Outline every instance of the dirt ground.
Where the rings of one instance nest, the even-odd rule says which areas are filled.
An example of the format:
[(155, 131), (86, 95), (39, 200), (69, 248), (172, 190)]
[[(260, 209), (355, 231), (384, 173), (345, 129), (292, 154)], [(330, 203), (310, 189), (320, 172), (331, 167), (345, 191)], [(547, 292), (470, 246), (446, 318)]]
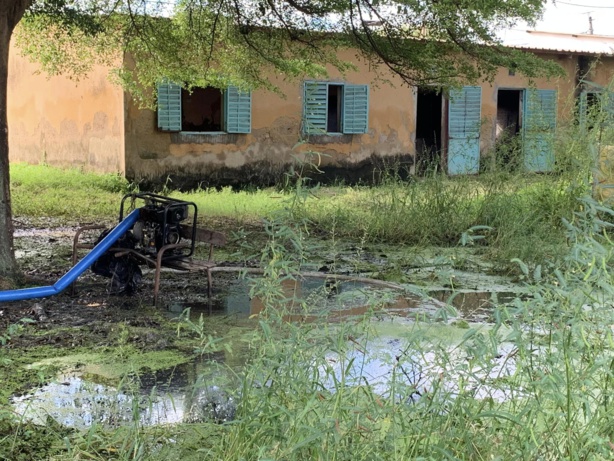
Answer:
[[(159, 308), (153, 306), (154, 271), (144, 267), (142, 282), (136, 294), (111, 294), (110, 280), (94, 274), (88, 269), (77, 281), (74, 292), (70, 289), (53, 297), (10, 302), (0, 304), (0, 335), (11, 326), (27, 318), (28, 334), (15, 335), (8, 345), (13, 348), (30, 347), (46, 344), (60, 347), (91, 346), (103, 346), (110, 343), (109, 335), (115, 324), (121, 323), (150, 332), (135, 340), (144, 348), (163, 348), (165, 343), (158, 332), (167, 318), (167, 306), (173, 304), (176, 299), (207, 299), (206, 278), (203, 273), (190, 273), (164, 272), (162, 278)], [(15, 221), (15, 253), (25, 280), (25, 286), (40, 286), (53, 285), (71, 266), (72, 240), (79, 225), (71, 223), (59, 225), (58, 220), (50, 219), (30, 220), (18, 217)], [(237, 278), (236, 274), (222, 274), (215, 274), (214, 298), (226, 284)], [(97, 237), (98, 230), (85, 237), (85, 241), (91, 241)]]

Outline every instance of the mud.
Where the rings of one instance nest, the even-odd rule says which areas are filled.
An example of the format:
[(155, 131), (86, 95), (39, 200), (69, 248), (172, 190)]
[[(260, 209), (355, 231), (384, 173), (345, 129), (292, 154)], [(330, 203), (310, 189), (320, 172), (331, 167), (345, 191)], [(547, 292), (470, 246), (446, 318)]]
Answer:
[[(34, 421), (42, 421), (48, 416), (69, 427), (86, 427), (97, 422), (112, 425), (138, 420), (145, 424), (155, 424), (209, 420), (219, 421), (231, 419), (235, 407), (224, 390), (224, 382), (200, 382), (216, 364), (231, 368), (241, 367), (247, 357), (240, 351), (205, 357), (194, 346), (214, 339), (240, 337), (253, 328), (264, 305), (249, 294), (249, 283), (234, 272), (214, 273), (212, 297), (208, 296), (203, 273), (163, 272), (159, 306), (153, 306), (153, 272), (144, 268), (142, 286), (133, 296), (111, 295), (109, 281), (88, 271), (79, 279), (74, 292), (70, 290), (51, 298), (0, 304), (0, 374), (6, 384), (0, 395), (5, 402), (10, 398), (17, 411)], [(307, 315), (297, 307), (296, 317), (306, 321), (324, 316), (329, 322), (341, 322), (376, 309), (378, 318), (399, 319), (399, 325), (448, 309), (447, 324), (460, 334), (471, 325), (487, 323), (493, 306), (523, 296), (521, 288), (508, 279), (488, 273), (490, 266), (469, 250), (463, 254), (454, 249), (412, 249), (378, 245), (357, 246), (352, 243), (335, 242), (334, 251), (315, 253), (306, 270), (384, 280), (400, 289), (384, 289), (353, 281), (334, 282), (326, 278), (309, 278), (283, 285), (288, 299), (303, 298), (314, 308)], [(79, 224), (50, 219), (16, 219), (15, 253), (29, 286), (54, 284), (71, 266), (72, 240)], [(190, 327), (180, 331), (177, 320), (188, 308), (190, 313)], [(233, 260), (220, 264), (256, 266), (255, 262)], [(236, 249), (231, 242), (221, 255), (231, 255)], [(394, 332), (387, 331), (384, 337), (395, 337)], [(288, 321), (295, 318), (290, 308)], [(375, 361), (376, 372), (382, 367)]]

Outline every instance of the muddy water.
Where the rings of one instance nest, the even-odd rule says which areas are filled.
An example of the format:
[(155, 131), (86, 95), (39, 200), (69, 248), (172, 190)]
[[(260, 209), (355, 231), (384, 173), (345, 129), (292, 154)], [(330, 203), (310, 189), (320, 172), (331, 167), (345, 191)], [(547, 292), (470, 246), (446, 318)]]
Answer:
[[(287, 299), (286, 307), (290, 312), (295, 311), (296, 315), (323, 316), (332, 321), (356, 315), (363, 315), (369, 311), (380, 309), (391, 315), (406, 317), (414, 317), (418, 311), (431, 310), (443, 307), (448, 296), (443, 292), (428, 296), (407, 292), (375, 288), (366, 283), (353, 281), (332, 281), (320, 278), (306, 278), (301, 281), (283, 281), (283, 296)], [(198, 300), (175, 302), (169, 302), (166, 307), (171, 313), (179, 313), (190, 307), (192, 314), (219, 315), (253, 316), (262, 312), (265, 306), (257, 296), (251, 297), (248, 282), (239, 280), (224, 288), (222, 293), (214, 296), (212, 300)], [(473, 305), (468, 300), (462, 307), (469, 311), (485, 307), (483, 300), (491, 295), (485, 292), (482, 296), (477, 296)]]
[[(94, 376), (70, 372), (61, 374), (53, 381), (27, 395), (14, 397), (13, 404), (17, 413), (42, 424), (48, 416), (69, 427), (85, 428), (95, 424), (114, 425), (135, 423), (149, 425), (199, 421), (227, 421), (234, 416), (235, 402), (228, 390), (237, 389), (237, 384), (228, 377), (225, 355), (204, 357), (194, 362), (157, 373), (143, 373), (138, 376), (127, 377), (123, 382), (111, 385), (102, 382)], [(462, 292), (456, 294), (443, 290), (433, 292), (427, 296), (405, 292), (375, 289), (367, 284), (349, 281), (331, 284), (325, 280), (313, 278), (298, 282), (286, 282), (283, 292), (288, 299), (288, 320), (307, 320), (325, 317), (332, 323), (374, 311), (391, 319), (401, 319), (407, 329), (413, 319), (421, 315), (433, 315), (448, 303), (458, 309), (459, 317), (472, 322), (481, 322), (495, 303), (513, 299), (514, 293)], [(340, 365), (352, 362), (350, 373), (357, 383), (366, 378), (377, 392), (384, 394), (391, 374), (391, 364), (400, 352), (403, 335), (388, 330), (369, 344), (369, 350), (351, 350), (347, 357), (329, 356), (331, 363)], [(175, 302), (168, 304), (169, 315), (178, 315), (188, 307), (193, 316), (208, 315), (221, 315), (243, 317), (256, 317), (265, 307), (257, 297), (250, 297), (247, 281), (237, 281), (216, 294), (212, 301)], [(405, 374), (408, 384), (428, 388), (431, 375), (441, 377), (443, 370), (433, 365), (435, 359), (427, 355), (412, 357)], [(447, 337), (462, 336), (463, 331), (451, 326), (442, 325), (450, 330), (439, 334)], [(504, 359), (509, 352), (503, 351), (501, 357), (507, 368), (498, 373), (512, 374), (514, 366)], [(505, 398), (504, 392), (485, 389), (489, 396), (500, 399)], [(421, 382), (411, 382), (412, 377), (420, 376)]]
[[(332, 281), (316, 277), (306, 278), (301, 281), (283, 281), (283, 295), (288, 299), (287, 308), (290, 312), (294, 311), (298, 321), (325, 316), (330, 321), (338, 321), (353, 316), (360, 316), (373, 311), (384, 314), (407, 318), (414, 318), (420, 314), (432, 314), (444, 307), (453, 307), (463, 319), (470, 321), (483, 321), (488, 318), (494, 306), (511, 302), (521, 294), (510, 291), (448, 290), (441, 289), (416, 292), (379, 289), (363, 282), (349, 281)], [(259, 314), (265, 307), (259, 298), (250, 296), (248, 282), (239, 280), (225, 287), (211, 299), (168, 302), (166, 307), (172, 314), (178, 314), (189, 308), (193, 316), (206, 315), (233, 315), (247, 317)]]
[(62, 373), (54, 380), (26, 395), (13, 397), (12, 402), (16, 413), (38, 424), (44, 424), (48, 416), (67, 427), (82, 429), (95, 425), (115, 426), (128, 424), (153, 425), (203, 421), (223, 422), (232, 419), (235, 407), (233, 399), (224, 389), (237, 387), (230, 380), (227, 369), (223, 365), (223, 356), (202, 358), (190, 363), (153, 373), (144, 373), (138, 376), (129, 376), (116, 385), (103, 384), (95, 376), (82, 374), (78, 372)]

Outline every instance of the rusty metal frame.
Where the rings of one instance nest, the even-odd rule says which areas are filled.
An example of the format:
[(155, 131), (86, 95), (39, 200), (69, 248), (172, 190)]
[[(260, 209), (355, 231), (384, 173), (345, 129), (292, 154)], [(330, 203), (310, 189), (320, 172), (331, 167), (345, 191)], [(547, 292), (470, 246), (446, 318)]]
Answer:
[[(155, 268), (153, 304), (157, 307), (158, 303), (161, 274), (162, 267), (166, 267), (177, 270), (190, 272), (197, 271), (205, 271), (207, 274), (207, 289), (208, 297), (211, 298), (212, 292), (212, 269), (217, 265), (213, 261), (214, 243), (207, 243), (209, 246), (209, 257), (207, 261), (200, 261), (194, 260), (190, 257), (181, 257), (163, 262), (165, 252), (179, 248), (183, 249), (188, 248), (192, 245), (184, 243), (177, 244), (168, 244), (160, 248), (156, 255), (156, 259), (149, 257), (133, 249), (121, 248), (110, 248), (109, 251), (115, 252), (116, 256), (120, 256), (130, 254), (140, 259), (150, 267)], [(105, 228), (105, 226), (99, 225), (91, 225), (78, 228), (73, 240), (72, 255), (72, 265), (74, 266), (77, 262), (79, 249), (92, 249), (95, 245), (79, 243), (80, 236), (87, 230), (100, 230)], [(71, 286), (71, 294), (76, 294), (76, 281)]]

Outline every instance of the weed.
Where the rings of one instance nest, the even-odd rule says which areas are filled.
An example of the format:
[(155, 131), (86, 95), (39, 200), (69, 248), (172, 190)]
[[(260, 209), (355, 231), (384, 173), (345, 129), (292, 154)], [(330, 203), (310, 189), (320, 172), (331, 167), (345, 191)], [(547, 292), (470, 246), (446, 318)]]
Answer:
[(27, 318), (22, 318), (19, 322), (8, 325), (4, 332), (0, 333), (0, 345), (4, 346), (15, 336), (21, 333), (24, 329), (26, 324), (34, 323), (34, 320)]
[[(237, 232), (247, 255), (257, 255), (265, 277), (252, 280), (251, 296), (258, 296), (265, 306), (249, 339), (250, 360), (239, 374), (241, 384), (234, 394), (238, 402), (234, 421), (215, 426), (204, 423), (148, 431), (137, 423), (112, 431), (97, 427), (88, 432), (66, 435), (67, 457), (74, 459), (227, 459), (358, 460), (453, 459), (590, 460), (611, 459), (614, 430), (611, 395), (614, 384), (613, 334), (614, 248), (611, 235), (614, 211), (589, 197), (598, 148), (592, 131), (557, 140), (557, 173), (528, 176), (513, 168), (503, 171), (494, 168), (478, 177), (449, 178), (436, 174), (410, 182), (390, 173), (378, 187), (308, 188), (301, 175), (293, 175), (294, 192), (262, 191), (249, 194), (265, 223), (266, 242), (262, 245)], [(364, 315), (334, 324), (312, 313), (319, 310), (297, 291), (284, 291), (284, 282), (297, 280), (310, 254), (322, 249), (311, 240), (314, 229), (320, 234), (360, 241), (359, 253), (369, 242), (456, 245), (460, 242), (486, 252), (508, 270), (515, 270), (525, 282), (528, 295), (492, 309), (492, 324), (477, 326), (457, 319), (451, 326), (445, 310), (401, 326), (403, 333), (392, 342), (377, 327), (394, 322), (380, 314), (375, 304)], [(249, 198), (227, 190), (195, 193), (211, 211), (242, 220), (254, 219), (250, 209), (240, 210), (238, 201)], [(189, 332), (198, 350), (209, 349), (214, 342), (201, 319), (182, 323), (180, 333)], [(454, 273), (441, 269), (433, 278), (454, 288)], [(402, 269), (392, 266), (386, 276), (400, 277)], [(215, 197), (222, 197), (225, 208), (216, 209)], [(49, 451), (47, 443), (39, 450), (45, 457)], [(58, 440), (66, 434), (58, 431), (54, 435)]]

